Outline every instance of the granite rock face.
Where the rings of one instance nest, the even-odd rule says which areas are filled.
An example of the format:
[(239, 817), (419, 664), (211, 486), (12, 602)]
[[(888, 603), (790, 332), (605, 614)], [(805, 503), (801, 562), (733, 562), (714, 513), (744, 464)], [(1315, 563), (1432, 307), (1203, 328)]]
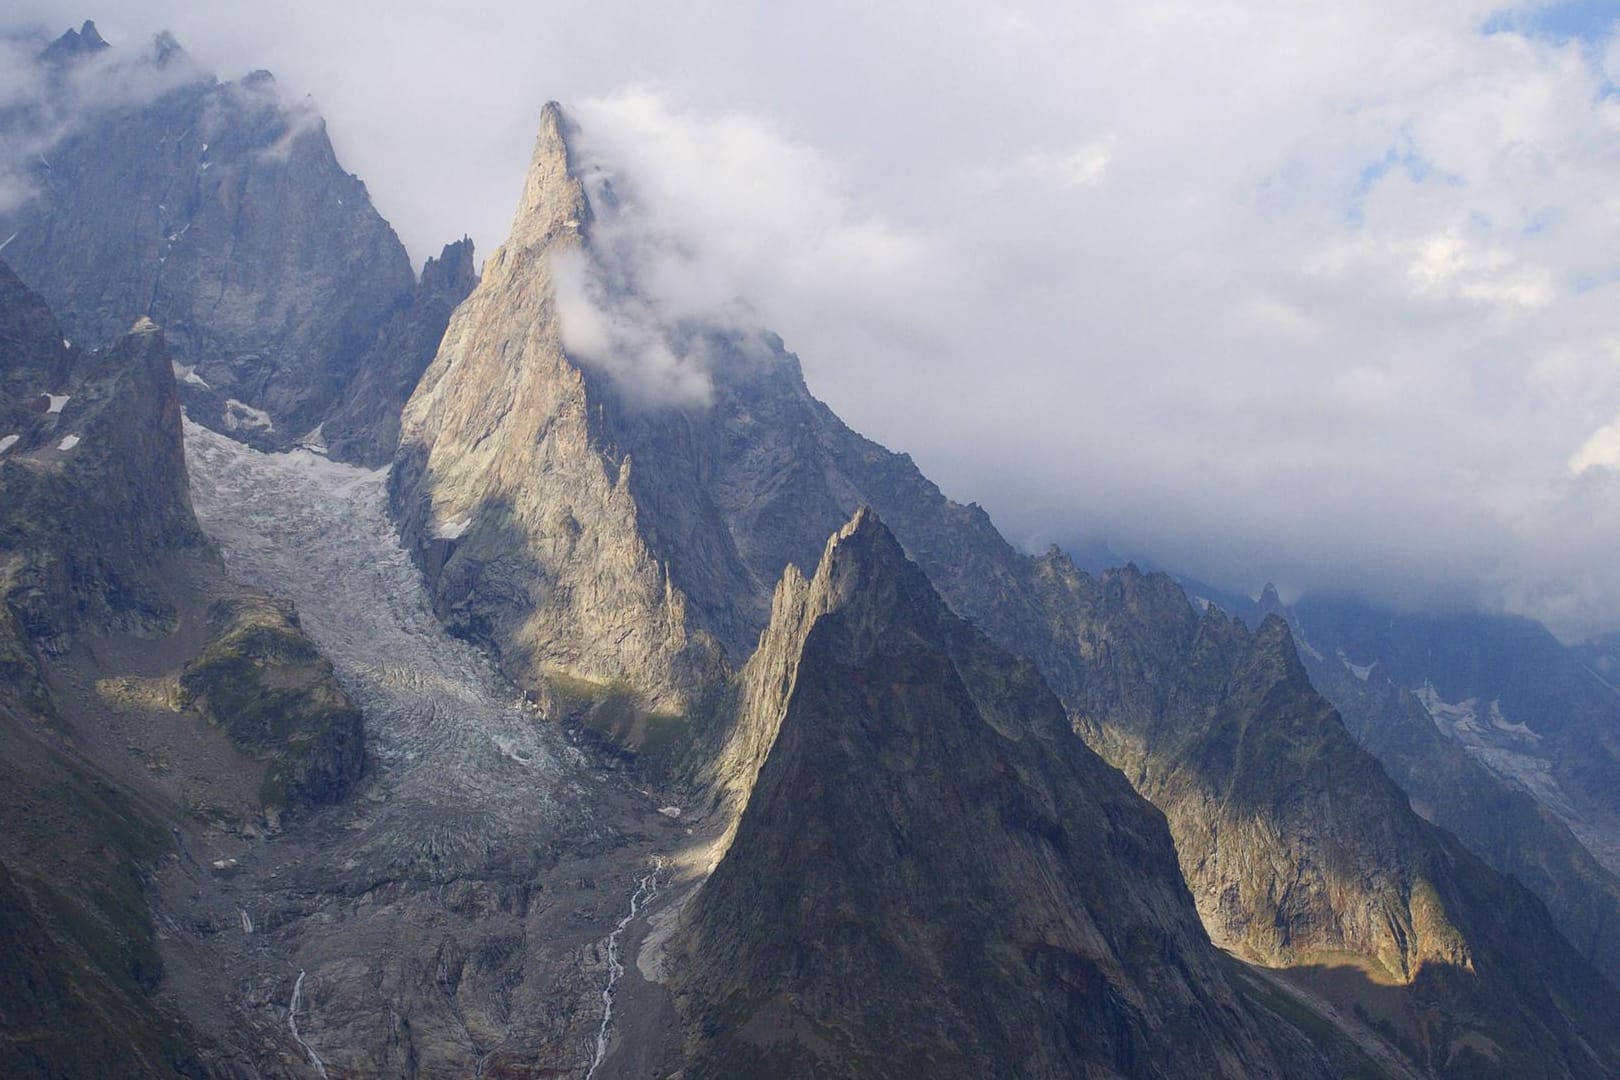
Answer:
[(565, 118), (555, 105), (548, 105), (511, 236), (485, 263), (482, 280), (452, 317), (439, 350), (406, 407), (390, 490), (403, 535), (423, 564), (441, 616), (457, 633), (496, 645), (506, 671), (522, 685), (536, 686), (547, 675), (604, 685), (629, 679), (656, 708), (678, 712), (689, 707), (694, 690), (713, 681), (723, 669), (716, 640), (687, 618), (687, 598), (644, 523), (635, 476), (642, 465), (605, 424), (597, 379), (566, 356), (554, 290), (554, 256), (580, 250), (591, 212), (582, 183), (571, 173)]
[(749, 686), (735, 729), (733, 787), (742, 810), (734, 841), (683, 915), (672, 971), (702, 1030), (688, 1072), (695, 1076), (1233, 1076), (1328, 1075), (1324, 1063), (1294, 1062), (1285, 1070), (1230, 986), (1184, 890), (1164, 821), (1071, 732), (1062, 707), (1031, 666), (1004, 653), (950, 612), (873, 513), (864, 510), (832, 539), (811, 581), (791, 570), (777, 593), (772, 620), (745, 675)]
[(398, 446), (402, 410), (425, 369), (435, 356), (452, 313), (478, 283), (472, 240), (466, 238), (445, 246), (439, 258), (427, 260), (409, 305), (396, 311), (384, 325), (334, 409), (321, 426), (322, 436), (329, 453), (335, 458), (373, 468), (389, 465)]
[(0, 217), (6, 260), (56, 311), (68, 338), (91, 346), (110, 340), (144, 314), (164, 326), (175, 361), (187, 372), (181, 384), (192, 418), (260, 445), (284, 447), (316, 427), (345, 391), (384, 325), (412, 300), (413, 276), (403, 246), (372, 205), (363, 182), (341, 169), (320, 118), (308, 103), (284, 103), (267, 72), (225, 84), (201, 73), (168, 36), (115, 71), (119, 86), (151, 88), (150, 99), (97, 85), (108, 53), (80, 32), (53, 45), (42, 62), (53, 72), (50, 93), (62, 98), (0, 117), (5, 138), (46, 138), (24, 178), (35, 194)]

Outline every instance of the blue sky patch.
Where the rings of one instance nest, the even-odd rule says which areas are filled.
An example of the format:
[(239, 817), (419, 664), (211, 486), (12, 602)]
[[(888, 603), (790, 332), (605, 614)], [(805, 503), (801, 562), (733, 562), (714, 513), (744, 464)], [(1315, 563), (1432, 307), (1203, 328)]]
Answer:
[(1576, 40), (1588, 43), (1597, 43), (1607, 39), (1620, 21), (1620, 0), (1566, 0), (1554, 3), (1505, 9), (1492, 15), (1482, 28), (1485, 33), (1516, 32), (1529, 36), (1561, 42)]

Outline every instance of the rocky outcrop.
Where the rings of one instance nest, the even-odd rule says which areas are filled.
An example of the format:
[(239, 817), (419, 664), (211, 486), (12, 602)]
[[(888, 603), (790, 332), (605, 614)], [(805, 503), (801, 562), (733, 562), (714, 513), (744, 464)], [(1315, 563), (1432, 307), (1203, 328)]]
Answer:
[[(1063, 709), (1032, 667), (1007, 655), (947, 610), (875, 515), (863, 511), (831, 540), (812, 580), (788, 572), (754, 662), (737, 726), (730, 778), (742, 809), (734, 842), (684, 914), (671, 972), (695, 1014), (694, 1076), (1264, 1076), (1286, 1074), (1223, 975), (1183, 888), (1164, 822), (1070, 731)], [(1312, 1066), (1298, 1063), (1286, 1075), (1313, 1075)]]
[(204, 543), (191, 509), (180, 431), (180, 406), (162, 331), (145, 319), (106, 350), (90, 351), (67, 345), (44, 303), (0, 263), (0, 337), (6, 342), (6, 409), (0, 416), (7, 445), (0, 459), (0, 595), (28, 637), (47, 652), (60, 653), (80, 627), (158, 634), (172, 622), (172, 610), (159, 585), (164, 555), (198, 548)]
[[(142, 314), (164, 326), (176, 361), (186, 372), (182, 387), (192, 418), (261, 445), (286, 446), (316, 427), (344, 392), (390, 317), (411, 302), (413, 280), (406, 252), (388, 224), (374, 210), (363, 182), (341, 169), (320, 118), (308, 103), (284, 103), (267, 72), (224, 84), (196, 71), (171, 38), (163, 37), (145, 59), (117, 72), (129, 86), (169, 86), (151, 101), (109, 106), (128, 95), (106, 94), (43, 104), (51, 139), (23, 177), (35, 196), (0, 218), (6, 258), (58, 313), (68, 338), (88, 345), (109, 341)], [(47, 63), (62, 67), (85, 63), (87, 31), (53, 44)], [(8, 113), (12, 126), (41, 127), (37, 110)], [(60, 80), (49, 93), (68, 94)]]
[(1515, 880), (1502, 876), (1412, 812), (1404, 794), (1345, 730), (1336, 713), (1312, 688), (1282, 619), (1269, 618), (1254, 632), (1213, 608), (1197, 615), (1171, 580), (1126, 568), (1095, 579), (1067, 574), (1076, 610), (1077, 653), (1087, 668), (1070, 707), (1087, 739), (1167, 815), (1185, 876), (1213, 939), (1238, 955), (1338, 984), (1330, 993), (1348, 993), (1346, 981), (1381, 987), (1378, 1008), (1362, 1007), (1392, 1026), (1395, 1041), (1417, 1065), (1436, 1075), (1602, 1075), (1619, 1047), (1586, 1041), (1612, 1024), (1613, 999), (1602, 978), (1557, 931), (1543, 906)]
[(1376, 756), (1423, 817), (1452, 832), (1492, 866), (1519, 879), (1546, 903), (1560, 931), (1614, 983), (1620, 984), (1620, 879), (1584, 846), (1563, 819), (1524, 786), (1492, 770), (1458, 741), (1444, 734), (1417, 694), (1392, 682), (1378, 664), (1356, 664), (1314, 648), (1296, 622), (1290, 622), (1312, 683), (1333, 704), (1356, 741)]
[(65, 64), (82, 57), (94, 55), (110, 47), (92, 20), (86, 20), (78, 30), (69, 29), (51, 43), (41, 54), (41, 59), (49, 64)]
[(266, 766), (259, 797), (262, 805), (274, 813), (340, 802), (350, 793), (364, 769), (363, 716), (335, 680), (331, 663), (318, 652), (303, 633), (289, 604), (247, 593), (216, 602), (209, 618), (220, 632), (185, 666), (178, 680), (182, 707), (199, 713), (228, 732), (233, 741)]
[(466, 238), (445, 246), (439, 258), (427, 260), (409, 305), (394, 312), (361, 362), (333, 412), (322, 424), (322, 438), (331, 457), (373, 468), (388, 465), (398, 447), (402, 408), (437, 351), (452, 313), (478, 283), (472, 240)]

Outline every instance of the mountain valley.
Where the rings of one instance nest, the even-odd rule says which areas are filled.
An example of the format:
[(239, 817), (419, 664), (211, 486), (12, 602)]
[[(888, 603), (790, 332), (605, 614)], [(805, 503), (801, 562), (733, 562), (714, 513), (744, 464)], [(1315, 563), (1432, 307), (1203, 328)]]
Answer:
[[(220, 84), (165, 35), (132, 62), (152, 77), (150, 98), (85, 114), (35, 168), (36, 196), (0, 218), (0, 491), (0, 943), (15, 960), (0, 983), (0, 1070), (15, 1076), (424, 1077), (1604, 1077), (1620, 1071), (1620, 873), (1614, 800), (1620, 719), (1600, 656), (1584, 662), (1533, 625), (1368, 617), (1352, 605), (1216, 598), (1133, 566), (1087, 574), (1057, 548), (1032, 556), (814, 397), (784, 340), (734, 317), (663, 316), (644, 297), (635, 179), (615, 171), (561, 106), (546, 104), (509, 236), (479, 267), (465, 238), (412, 274), (404, 247), (338, 158), (313, 106), (284, 104), (266, 72)], [(88, 22), (41, 52), (58, 94), (114, 51)], [(19, 136), (43, 130), (54, 100), (0, 117)]]

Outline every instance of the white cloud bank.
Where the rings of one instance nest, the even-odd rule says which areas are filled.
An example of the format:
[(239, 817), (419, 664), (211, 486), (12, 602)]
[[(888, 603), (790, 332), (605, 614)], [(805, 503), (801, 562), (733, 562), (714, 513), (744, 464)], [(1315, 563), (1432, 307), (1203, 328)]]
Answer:
[[(1228, 586), (1355, 587), (1392, 602), (1455, 601), (1526, 612), (1570, 636), (1620, 627), (1620, 220), (1620, 38), (1600, 20), (1571, 40), (1537, 28), (1562, 24), (1550, 6), (1447, 0), (1327, 5), (1254, 0), (852, 4), (781, 11), (725, 0), (695, 10), (641, 2), (471, 5), (452, 14), (422, 0), (403, 0), (380, 22), (356, 6), (260, 0), (231, 6), (131, 0), (100, 24), (116, 44), (167, 26), (227, 78), (261, 65), (320, 102), (339, 152), (419, 256), (468, 229), (486, 251), (501, 240), (543, 100), (571, 102), (595, 154), (621, 165), (663, 248), (644, 282), (665, 316), (717, 310), (770, 325), (802, 356), (812, 387), (863, 432), (911, 453), (955, 497), (982, 501), (1012, 535), (1031, 544), (1083, 534)], [(16, 15), (67, 26), (83, 16), (53, 0), (20, 0)], [(682, 386), (678, 351), (666, 366)]]

